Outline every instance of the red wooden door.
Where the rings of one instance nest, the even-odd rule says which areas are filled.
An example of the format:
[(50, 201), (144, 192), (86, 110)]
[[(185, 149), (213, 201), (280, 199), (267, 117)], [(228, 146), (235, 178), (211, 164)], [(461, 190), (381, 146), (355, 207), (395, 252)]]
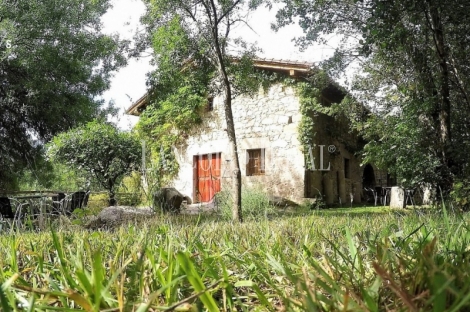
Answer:
[(195, 202), (209, 202), (213, 198), (216, 193), (220, 192), (220, 172), (221, 164), (220, 153), (215, 153), (211, 154), (194, 156), (195, 172), (194, 171), (195, 176), (194, 180), (195, 188)]

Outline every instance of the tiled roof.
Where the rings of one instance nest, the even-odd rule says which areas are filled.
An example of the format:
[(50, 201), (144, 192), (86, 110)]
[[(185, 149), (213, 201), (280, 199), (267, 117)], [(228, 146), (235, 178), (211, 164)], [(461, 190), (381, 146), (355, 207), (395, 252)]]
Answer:
[[(293, 77), (299, 73), (306, 73), (310, 71), (315, 68), (314, 63), (297, 61), (278, 59), (257, 58), (253, 60), (254, 66), (256, 68), (271, 70), (286, 71)], [(138, 116), (148, 103), (147, 102), (147, 93), (146, 93), (129, 107), (126, 111), (126, 114)]]

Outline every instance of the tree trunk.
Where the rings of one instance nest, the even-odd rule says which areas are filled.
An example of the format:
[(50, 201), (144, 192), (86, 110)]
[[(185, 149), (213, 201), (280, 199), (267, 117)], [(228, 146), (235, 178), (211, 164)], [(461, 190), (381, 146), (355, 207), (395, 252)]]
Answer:
[(448, 66), (448, 55), (445, 44), (443, 24), (441, 20), (439, 11), (435, 4), (428, 2), (430, 7), (430, 19), (432, 27), (434, 43), (439, 62), (440, 72), (439, 81), (440, 79), (440, 88), (439, 93), (440, 97), (438, 111), (438, 119), (440, 142), (440, 149), (441, 167), (441, 181), (439, 185), (445, 196), (451, 190), (453, 182), (451, 171), (452, 164), (451, 149), (451, 115), (449, 67)]
[(237, 222), (243, 222), (241, 200), (241, 174), (238, 155), (238, 149), (234, 124), (232, 109), (232, 94), (231, 85), (226, 68), (225, 50), (219, 40), (219, 30), (218, 26), (221, 21), (218, 17), (217, 10), (214, 0), (210, 0), (210, 5), (212, 12), (210, 12), (209, 6), (205, 5), (209, 17), (213, 14), (213, 23), (211, 26), (211, 33), (214, 45), (214, 50), (216, 58), (216, 64), (218, 68), (220, 76), (222, 79), (225, 93), (224, 106), (225, 116), (227, 124), (227, 132), (231, 148), (232, 156), (231, 154), (232, 183), (232, 196), (233, 200), (232, 213), (232, 221)]
[(236, 140), (236, 136), (233, 117), (231, 105), (231, 90), (230, 85), (226, 86), (226, 91), (224, 104), (224, 108), (226, 117), (227, 127), (227, 132), (232, 151), (231, 159), (233, 172), (232, 181), (232, 195), (233, 199), (232, 216), (232, 220), (236, 222), (236, 221), (243, 222), (242, 214), (241, 197), (241, 172), (239, 163), (238, 152), (238, 148)]
[(115, 196), (114, 189), (110, 189), (109, 192), (109, 200), (108, 202), (109, 206), (116, 206), (116, 200)]
[(115, 194), (114, 191), (110, 191), (109, 194), (109, 206), (115, 206), (116, 204)]

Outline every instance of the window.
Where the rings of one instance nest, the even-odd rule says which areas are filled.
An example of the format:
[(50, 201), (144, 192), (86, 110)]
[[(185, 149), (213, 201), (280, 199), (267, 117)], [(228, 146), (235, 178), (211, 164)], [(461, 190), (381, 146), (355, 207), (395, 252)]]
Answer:
[(206, 109), (207, 112), (213, 111), (214, 107), (214, 99), (213, 97), (209, 97), (207, 100), (207, 104)]
[(344, 177), (348, 179), (350, 178), (350, 160), (346, 158), (344, 158), (344, 175), (345, 175)]
[(246, 174), (247, 176), (251, 176), (264, 175), (265, 173), (265, 149), (250, 149), (252, 150), (247, 150), (247, 157)]

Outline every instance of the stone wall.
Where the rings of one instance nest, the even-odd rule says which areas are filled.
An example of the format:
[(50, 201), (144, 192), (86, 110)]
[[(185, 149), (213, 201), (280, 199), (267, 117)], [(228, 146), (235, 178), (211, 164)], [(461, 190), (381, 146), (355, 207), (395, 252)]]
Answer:
[[(359, 148), (357, 135), (350, 132), (347, 121), (343, 119), (336, 119), (332, 117), (321, 114), (313, 115), (315, 133), (314, 140), (315, 144), (312, 148), (312, 155), (316, 162), (315, 169), (330, 169), (325, 171), (319, 170), (313, 171), (309, 171), (306, 176), (306, 187), (311, 189), (306, 191), (307, 196), (313, 197), (320, 192), (325, 198), (327, 204), (338, 204), (346, 206), (351, 204), (351, 200), (355, 203), (361, 202), (362, 192), (362, 180), (363, 170), (361, 166), (361, 160), (355, 155)], [(323, 158), (323, 168), (320, 168), (320, 162)]]
[[(300, 203), (307, 197), (314, 197), (319, 194), (325, 195), (328, 204), (337, 203), (349, 205), (352, 198), (356, 203), (361, 201), (363, 171), (353, 149), (346, 143), (355, 141), (357, 137), (350, 133), (346, 123), (321, 114), (315, 117), (315, 129), (316, 133), (312, 147), (312, 154), (315, 164), (315, 171), (306, 170), (304, 151), (298, 139), (298, 129), (301, 118), (299, 100), (293, 88), (279, 84), (272, 86), (266, 93), (262, 90), (252, 98), (244, 96), (236, 98), (232, 104), (237, 139), (240, 152), (239, 158), (241, 167), (243, 187), (254, 187), (262, 189), (271, 195), (281, 196)], [(229, 188), (233, 169), (231, 168), (230, 149), (226, 128), (222, 97), (216, 97), (213, 104), (214, 110), (205, 116), (203, 124), (187, 139), (185, 144), (177, 147), (175, 151), (180, 167), (179, 173), (172, 186), (194, 199), (194, 177), (193, 162), (194, 156), (220, 152), (221, 162), (221, 179), (222, 189)], [(259, 148), (265, 149), (265, 176), (246, 176), (247, 150)], [(345, 174), (345, 159), (349, 159), (349, 172)], [(323, 168), (320, 168), (320, 159), (323, 158)], [(322, 171), (317, 169), (327, 169), (329, 165), (329, 170)], [(322, 154), (320, 145), (324, 145)]]
[[(242, 186), (247, 187), (261, 188), (270, 194), (285, 197), (299, 202), (304, 196), (304, 159), (298, 139), (297, 130), (301, 117), (299, 103), (293, 88), (278, 84), (273, 86), (266, 92), (261, 89), (257, 95), (252, 98), (245, 96), (237, 97), (232, 104), (235, 127), (240, 154), (239, 158), (242, 175)], [(173, 184), (175, 188), (194, 199), (194, 186), (193, 159), (195, 155), (202, 155), (212, 153), (220, 153), (221, 159), (221, 166), (222, 188), (229, 187), (233, 170), (231, 166), (230, 147), (227, 135), (225, 117), (223, 109), (223, 97), (216, 97), (213, 104), (214, 109), (205, 116), (203, 124), (187, 139), (185, 145), (177, 146), (175, 151), (180, 167), (179, 173)], [(259, 176), (246, 176), (247, 150), (265, 148), (265, 175)]]

